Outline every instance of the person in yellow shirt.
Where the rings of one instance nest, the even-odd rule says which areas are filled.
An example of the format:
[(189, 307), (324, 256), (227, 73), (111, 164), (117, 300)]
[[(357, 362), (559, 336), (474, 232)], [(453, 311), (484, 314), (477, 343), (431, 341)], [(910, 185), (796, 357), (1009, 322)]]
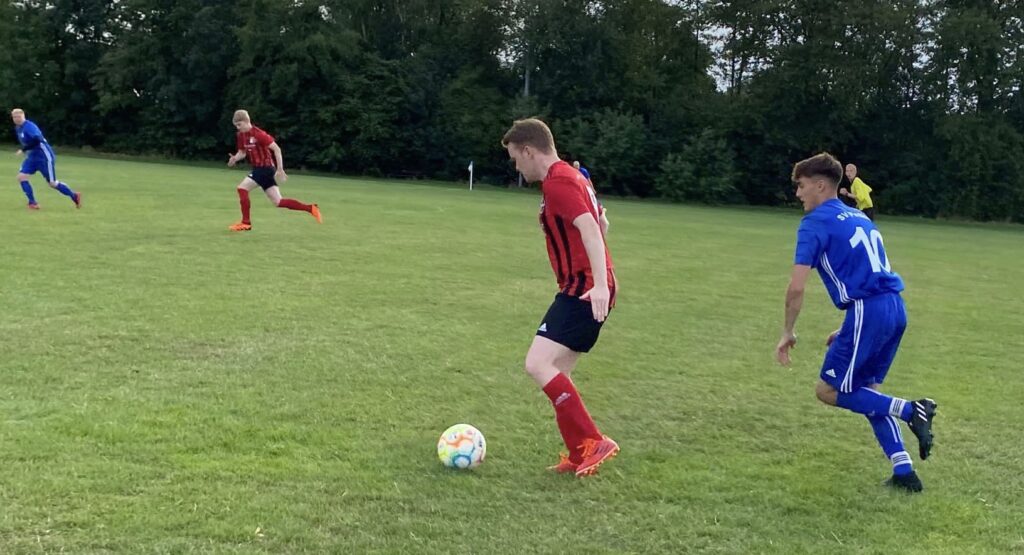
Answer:
[(857, 168), (853, 163), (845, 165), (845, 174), (851, 185), (849, 189), (843, 188), (839, 190), (840, 195), (844, 196), (854, 201), (856, 208), (862, 211), (870, 220), (874, 221), (875, 217), (875, 210), (870, 195), (872, 188), (861, 180), (857, 175)]

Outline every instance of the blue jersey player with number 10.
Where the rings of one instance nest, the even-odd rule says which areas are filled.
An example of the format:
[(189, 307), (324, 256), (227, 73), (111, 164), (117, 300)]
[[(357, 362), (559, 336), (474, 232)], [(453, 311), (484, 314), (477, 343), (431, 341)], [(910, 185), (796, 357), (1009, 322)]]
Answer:
[(816, 393), (819, 401), (866, 416), (884, 453), (892, 462), (893, 474), (885, 483), (895, 488), (912, 492), (922, 491), (923, 486), (904, 447), (899, 420), (906, 421), (919, 442), (919, 453), (922, 460), (928, 458), (933, 443), (932, 426), (937, 404), (930, 399), (911, 401), (882, 394), (878, 391), (894, 359), (907, 323), (905, 308), (900, 293), (904, 288), (901, 277), (893, 272), (879, 231), (863, 212), (849, 207), (837, 199), (838, 186), (844, 172), (838, 160), (829, 154), (822, 153), (795, 164), (792, 174), (797, 196), (802, 202), (806, 213), (799, 227), (793, 271), (786, 294), (784, 331), (776, 349), (776, 358), (783, 366), (790, 363), (789, 349), (796, 345), (795, 323), (801, 309), (806, 282), (812, 268), (816, 268), (834, 304), (846, 313), (842, 327), (830, 335)]
[(33, 210), (38, 210), (39, 206), (35, 199), (33, 190), (28, 178), (37, 171), (41, 173), (51, 187), (71, 199), (77, 208), (81, 208), (82, 201), (81, 194), (72, 190), (64, 183), (57, 179), (55, 168), (55, 155), (51, 147), (36, 124), (27, 119), (22, 109), (14, 108), (11, 114), (20, 148), (16, 153), (26, 155), (17, 178), (28, 201), (28, 209)]

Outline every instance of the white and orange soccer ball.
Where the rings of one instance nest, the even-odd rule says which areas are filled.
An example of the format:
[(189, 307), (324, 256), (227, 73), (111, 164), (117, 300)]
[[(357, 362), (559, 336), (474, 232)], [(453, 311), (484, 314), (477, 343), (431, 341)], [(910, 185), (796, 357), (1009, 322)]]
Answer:
[(460, 469), (468, 469), (475, 468), (484, 461), (486, 450), (486, 442), (482, 433), (476, 428), (468, 424), (457, 424), (448, 428), (441, 436), (437, 445), (437, 451), (439, 459), (446, 467)]

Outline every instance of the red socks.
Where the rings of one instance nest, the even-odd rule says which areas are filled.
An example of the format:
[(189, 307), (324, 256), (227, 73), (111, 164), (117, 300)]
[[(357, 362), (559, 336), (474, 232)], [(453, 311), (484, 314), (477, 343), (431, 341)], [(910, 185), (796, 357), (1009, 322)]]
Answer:
[(251, 205), (248, 191), (243, 189), (237, 189), (240, 201), (242, 216), (242, 223), (249, 224), (251, 223), (250, 218), (250, 209)]
[(294, 199), (286, 198), (282, 198), (277, 206), (280, 208), (284, 208), (292, 210), (303, 211), (308, 212), (312, 212), (312, 205), (302, 203)]
[[(249, 191), (242, 189), (237, 189), (239, 197), (242, 215), (242, 223), (251, 224), (250, 215), (251, 204), (249, 196)], [(277, 207), (300, 211), (312, 212), (312, 205), (302, 203), (296, 200), (287, 198), (282, 198)]]
[(582, 461), (580, 446), (585, 438), (599, 440), (603, 437), (585, 407), (571, 379), (564, 374), (560, 373), (543, 387), (544, 393), (548, 396), (554, 407), (556, 415), (556, 421), (565, 443), (569, 450), (569, 457), (571, 461), (578, 464)]

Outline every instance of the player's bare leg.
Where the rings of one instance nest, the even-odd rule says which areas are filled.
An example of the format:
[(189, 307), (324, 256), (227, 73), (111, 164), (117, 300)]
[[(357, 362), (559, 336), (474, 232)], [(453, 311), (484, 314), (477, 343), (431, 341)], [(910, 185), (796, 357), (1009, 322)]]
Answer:
[(566, 347), (556, 342), (541, 336), (535, 336), (526, 356), (525, 369), (538, 386), (543, 387), (560, 373), (560, 369), (556, 362), (560, 359), (567, 359), (573, 352)]
[(554, 365), (561, 373), (571, 377), (571, 375), (580, 357), (580, 353), (568, 349), (554, 360)]

